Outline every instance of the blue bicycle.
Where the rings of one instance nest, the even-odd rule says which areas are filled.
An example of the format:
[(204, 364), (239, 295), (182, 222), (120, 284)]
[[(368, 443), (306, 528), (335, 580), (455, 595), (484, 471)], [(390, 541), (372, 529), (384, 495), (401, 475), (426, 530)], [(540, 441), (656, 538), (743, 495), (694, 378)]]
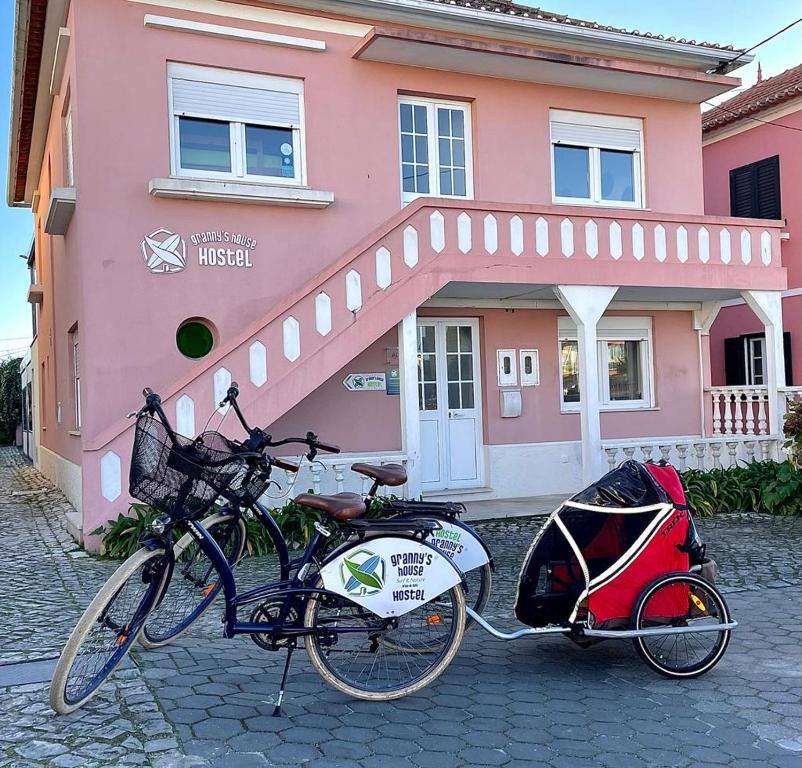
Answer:
[[(57, 663), (50, 689), (50, 705), (59, 714), (71, 712), (89, 700), (125, 657), (174, 578), (176, 526), (181, 523), (214, 572), (206, 575), (209, 603), (219, 589), (225, 598), (224, 636), (257, 635), (273, 647), (288, 650), (275, 711), (279, 714), (292, 654), (302, 640), (314, 668), (333, 687), (355, 698), (378, 701), (402, 697), (424, 688), (444, 671), (458, 650), (466, 623), (462, 572), (427, 539), (440, 525), (435, 519), (362, 520), (364, 501), (320, 496), (316, 504), (329, 516), (326, 526), (319, 526), (301, 557), (291, 563), (286, 543), (274, 520), (249, 492), (269, 480), (272, 459), (211, 431), (190, 440), (174, 433), (162, 409), (159, 396), (145, 389), (145, 406), (138, 412), (130, 475), (130, 494), (162, 512), (140, 543), (142, 547), (116, 570), (84, 612), (68, 640)], [(199, 521), (217, 497), (239, 487), (249, 508), (269, 531), (279, 557), (280, 579), (240, 594), (232, 568), (237, 542), (224, 549)], [(337, 450), (307, 436), (314, 450)], [(257, 606), (247, 622), (239, 618), (240, 611)], [(344, 542), (331, 549), (326, 542), (335, 535)], [(185, 619), (188, 627), (196, 618), (197, 604)]]

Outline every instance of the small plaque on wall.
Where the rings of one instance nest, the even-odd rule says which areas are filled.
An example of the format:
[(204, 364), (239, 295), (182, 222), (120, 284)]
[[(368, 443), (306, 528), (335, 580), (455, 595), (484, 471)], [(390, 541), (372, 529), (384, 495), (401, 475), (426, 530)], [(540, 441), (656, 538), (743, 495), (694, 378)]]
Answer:
[(384, 391), (386, 388), (386, 378), (385, 373), (353, 373), (347, 375), (343, 380), (344, 387), (350, 391)]

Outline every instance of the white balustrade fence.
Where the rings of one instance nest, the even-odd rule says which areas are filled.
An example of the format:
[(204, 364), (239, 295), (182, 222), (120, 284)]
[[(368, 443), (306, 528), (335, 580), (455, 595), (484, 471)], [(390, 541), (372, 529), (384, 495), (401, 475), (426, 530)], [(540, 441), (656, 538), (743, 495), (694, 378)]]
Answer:
[(664, 460), (675, 466), (681, 471), (688, 468), (709, 470), (715, 468), (729, 467), (741, 462), (782, 458), (782, 440), (776, 437), (766, 436), (734, 436), (714, 438), (650, 438), (609, 441), (605, 441), (602, 446), (609, 468), (612, 469), (624, 460), (631, 459), (646, 461), (652, 459), (656, 461)]
[[(317, 494), (332, 494), (344, 492), (353, 492), (364, 496), (370, 489), (373, 480), (351, 471), (351, 465), (358, 462), (381, 465), (391, 463), (407, 465), (407, 456), (402, 453), (388, 453), (384, 454), (352, 454), (333, 456), (322, 456), (310, 463), (304, 458), (301, 464), (301, 470), (296, 474), (274, 469), (271, 477), (280, 487), (272, 486), (262, 498), (262, 503), (272, 507), (279, 507), (299, 493), (311, 491)], [(379, 495), (387, 495), (391, 493), (401, 496), (407, 494), (406, 486), (398, 488), (379, 489)]]

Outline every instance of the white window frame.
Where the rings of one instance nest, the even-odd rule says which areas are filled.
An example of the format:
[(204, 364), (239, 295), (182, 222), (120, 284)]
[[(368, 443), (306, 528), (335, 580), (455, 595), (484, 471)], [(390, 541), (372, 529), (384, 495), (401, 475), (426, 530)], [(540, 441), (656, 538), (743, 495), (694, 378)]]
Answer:
[(80, 359), (79, 355), (80, 351), (78, 329), (70, 332), (72, 370), (73, 374), (73, 391), (74, 413), (74, 429), (79, 432), (81, 428), (81, 387), (80, 364)]
[[(168, 108), (169, 112), (171, 175), (178, 177), (231, 180), (237, 180), (268, 185), (307, 186), (305, 139), (305, 117), (303, 80), (299, 78), (289, 78), (169, 62), (167, 73)], [(298, 96), (300, 121), (298, 125), (286, 123), (250, 120), (246, 123), (232, 120), (205, 110), (176, 112), (173, 105), (173, 79), (188, 79), (203, 82), (256, 88), (293, 93)], [(224, 172), (182, 168), (180, 162), (179, 121), (181, 117), (196, 118), (229, 123), (232, 172)], [(295, 177), (268, 176), (247, 173), (245, 134), (245, 125), (292, 129)]]
[(75, 185), (74, 176), (74, 164), (73, 131), (72, 107), (68, 104), (63, 120), (64, 150), (65, 178), (66, 183), (65, 186), (72, 187)]
[[(655, 407), (654, 382), (654, 353), (652, 337), (652, 319), (648, 317), (602, 317), (597, 327), (598, 367), (597, 375), (601, 410), (611, 411), (651, 409)], [(643, 398), (636, 400), (611, 400), (609, 391), (608, 358), (608, 344), (622, 341), (640, 341)], [(561, 317), (558, 321), (558, 337), (557, 352), (560, 381), (560, 412), (578, 412), (581, 408), (581, 391), (580, 402), (566, 403), (563, 399), (563, 380), (561, 350), (562, 342), (578, 341), (576, 327), (571, 319)]]
[[(765, 336), (759, 335), (757, 336), (748, 336), (744, 337), (745, 352), (744, 356), (746, 369), (746, 376), (745, 380), (748, 386), (764, 386), (766, 377), (765, 373), (766, 369), (766, 352)], [(763, 365), (763, 372), (760, 376), (764, 380), (759, 383), (754, 382), (756, 378), (755, 359), (760, 359)], [(755, 354), (756, 348), (759, 344), (760, 350), (760, 355)]]
[[(556, 204), (641, 209), (645, 208), (645, 177), (643, 119), (637, 118), (585, 113), (551, 109), (550, 114), (550, 158), (552, 186), (552, 202)], [(552, 131), (554, 121), (582, 125), (636, 130), (640, 133), (639, 149), (633, 152), (633, 185), (634, 201), (604, 200), (601, 195), (601, 150), (608, 149), (613, 151), (628, 152), (619, 147), (607, 146), (600, 142), (596, 143), (576, 144), (555, 140)], [(589, 167), (590, 197), (584, 198), (558, 196), (556, 190), (555, 146), (568, 146), (589, 149)]]
[[(471, 105), (467, 102), (417, 97), (399, 96), (396, 110), (398, 149), (399, 185), (403, 206), (420, 197), (437, 197), (461, 200), (472, 200), (474, 196), (473, 171), (473, 155)], [(405, 192), (403, 186), (403, 167), (400, 112), (402, 103), (413, 106), (422, 106), (427, 109), (428, 147), (430, 189), (429, 193)], [(437, 107), (461, 110), (464, 116), (465, 140), (465, 154), (466, 196), (440, 194), (440, 170), (439, 143), (437, 133)]]

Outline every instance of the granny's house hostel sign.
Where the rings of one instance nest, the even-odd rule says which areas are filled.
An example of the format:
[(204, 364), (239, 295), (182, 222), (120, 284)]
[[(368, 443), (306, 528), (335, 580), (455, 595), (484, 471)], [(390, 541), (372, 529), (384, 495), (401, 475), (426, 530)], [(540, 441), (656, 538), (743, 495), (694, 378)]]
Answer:
[[(225, 230), (211, 230), (192, 233), (188, 239), (194, 248), (197, 264), (202, 267), (253, 268), (252, 254), (257, 246), (257, 240), (247, 234)], [(159, 228), (144, 237), (140, 245), (141, 252), (146, 266), (151, 272), (158, 274), (169, 274), (183, 271), (187, 266), (187, 243), (182, 236), (166, 228)]]

